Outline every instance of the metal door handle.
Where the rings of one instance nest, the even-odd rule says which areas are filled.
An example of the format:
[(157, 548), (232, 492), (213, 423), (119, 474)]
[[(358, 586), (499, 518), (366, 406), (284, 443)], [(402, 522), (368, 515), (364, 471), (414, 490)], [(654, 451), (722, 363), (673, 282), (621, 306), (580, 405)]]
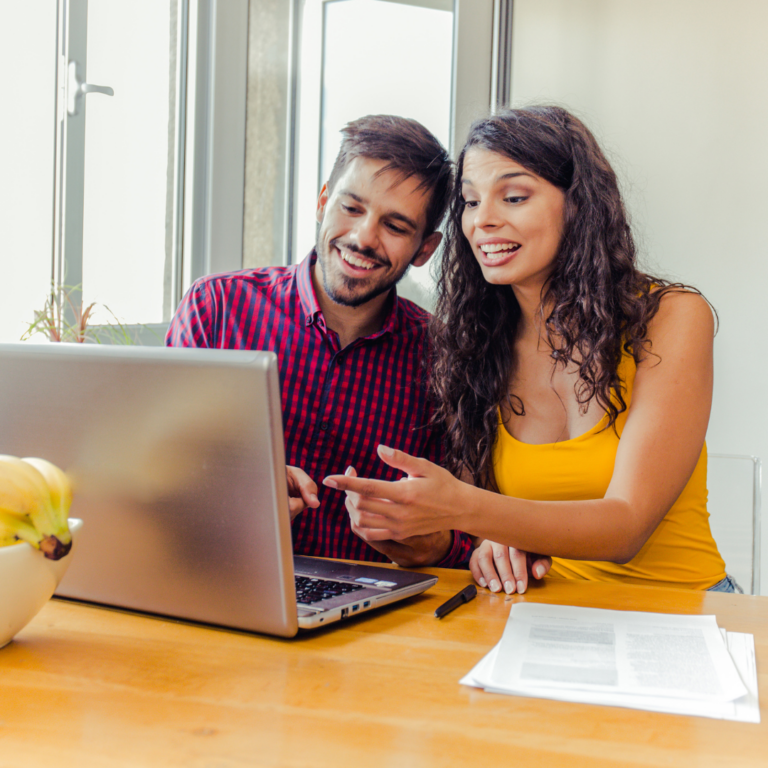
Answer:
[(67, 111), (70, 116), (75, 116), (78, 112), (80, 100), (85, 94), (92, 93), (100, 93), (109, 96), (114, 96), (114, 90), (108, 86), (101, 86), (83, 82), (79, 77), (77, 72), (78, 64), (74, 61), (70, 61), (68, 65), (67, 100)]

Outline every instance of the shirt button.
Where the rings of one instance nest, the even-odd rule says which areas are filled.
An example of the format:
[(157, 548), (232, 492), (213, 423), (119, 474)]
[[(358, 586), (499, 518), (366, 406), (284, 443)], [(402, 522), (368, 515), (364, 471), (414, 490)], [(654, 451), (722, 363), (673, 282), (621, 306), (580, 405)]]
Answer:
[(328, 429), (329, 423), (327, 420), (323, 420), (320, 425), (320, 427), (321, 431), (325, 431)]
[(336, 357), (336, 361), (339, 365), (343, 363), (344, 359), (344, 355), (342, 354), (338, 354)]

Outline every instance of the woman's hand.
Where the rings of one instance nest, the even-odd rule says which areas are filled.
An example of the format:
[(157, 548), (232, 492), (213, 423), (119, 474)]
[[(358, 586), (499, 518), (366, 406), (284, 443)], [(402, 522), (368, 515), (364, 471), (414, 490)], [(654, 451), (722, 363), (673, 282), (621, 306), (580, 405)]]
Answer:
[(393, 482), (340, 475), (329, 476), (323, 480), (323, 485), (348, 492), (347, 506), (353, 527), (359, 531), (367, 530), (363, 537), (369, 542), (391, 539), (402, 541), (413, 537), (453, 530), (461, 527), (455, 524), (465, 490), (470, 487), (458, 480), (446, 470), (425, 459), (414, 457), (404, 452), (379, 445), (378, 454), (385, 463), (407, 474), (407, 478)]
[(527, 590), (529, 575), (541, 580), (551, 568), (552, 561), (550, 557), (529, 553), (488, 540), (483, 540), (476, 548), (472, 554), (469, 566), (473, 576), (480, 586), (489, 588), (493, 592), (504, 590), (508, 595), (517, 592), (522, 594)]
[[(380, 530), (367, 528), (359, 528), (355, 523), (356, 504), (359, 498), (358, 494), (351, 491), (346, 491), (346, 506), (350, 516), (350, 523), (352, 531), (375, 549), (391, 559), (393, 563), (403, 567), (419, 567), (436, 565), (444, 559), (450, 550), (453, 540), (453, 533), (449, 530), (421, 536), (416, 536), (400, 541), (379, 538)], [(350, 466), (345, 473), (345, 477), (358, 477), (355, 469)]]

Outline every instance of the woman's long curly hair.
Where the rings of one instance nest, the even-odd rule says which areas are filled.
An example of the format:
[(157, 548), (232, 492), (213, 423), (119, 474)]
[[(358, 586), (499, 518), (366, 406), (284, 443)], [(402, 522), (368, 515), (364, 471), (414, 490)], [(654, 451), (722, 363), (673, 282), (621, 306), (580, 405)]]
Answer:
[(541, 106), (505, 111), (474, 123), (458, 161), (455, 187), (451, 199), (445, 251), (439, 265), (437, 302), (431, 328), (434, 344), (432, 387), (438, 403), (435, 421), (444, 425), (448, 433), (450, 470), (470, 475), (478, 486), (495, 487), (492, 469), (492, 453), (499, 426), (498, 407), (506, 400), (517, 413), (524, 413), (524, 403), (509, 390), (515, 369), (514, 344), (522, 311), (510, 286), (489, 284), (486, 280), (462, 230), (463, 200), (460, 188), (466, 151), (476, 148), (497, 153), (512, 160), (565, 192), (563, 231), (553, 270), (542, 292), (542, 325), (554, 366), (576, 365), (579, 375), (575, 396), (584, 409), (594, 399), (608, 415), (610, 427), (627, 407), (617, 369), (624, 352), (632, 355), (637, 363), (648, 350), (647, 326), (658, 310), (661, 297), (670, 290), (696, 290), (639, 272), (636, 266), (636, 250), (615, 174), (591, 133), (582, 122), (561, 107)]

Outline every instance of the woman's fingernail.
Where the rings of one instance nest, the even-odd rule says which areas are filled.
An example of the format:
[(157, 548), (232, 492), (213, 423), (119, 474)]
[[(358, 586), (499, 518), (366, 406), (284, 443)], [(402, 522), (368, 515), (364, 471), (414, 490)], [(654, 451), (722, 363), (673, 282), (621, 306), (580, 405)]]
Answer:
[(494, 579), (490, 583), (490, 587), (491, 591), (496, 592), (500, 590), (500, 585), (498, 581)]
[(543, 565), (537, 565), (535, 569), (534, 568), (535, 572), (534, 574), (538, 579), (542, 578), (544, 574), (544, 570), (545, 570)]
[(517, 590), (519, 594), (523, 594), (525, 591), (525, 586), (523, 582), (521, 581), (517, 581)]
[(478, 581), (479, 584), (482, 588), (486, 588), (487, 587), (487, 583), (485, 579), (482, 576)]
[(354, 469), (351, 465), (347, 467), (344, 474), (347, 476), (351, 476), (354, 471)]
[(330, 478), (325, 478), (323, 481), (323, 485), (333, 488), (338, 489), (338, 483), (334, 480)]
[(504, 589), (507, 594), (511, 594), (514, 590), (514, 586), (513, 582), (507, 580), (504, 584)]
[(380, 444), (378, 447), (379, 454), (389, 457), (393, 456), (395, 450), (385, 445)]

